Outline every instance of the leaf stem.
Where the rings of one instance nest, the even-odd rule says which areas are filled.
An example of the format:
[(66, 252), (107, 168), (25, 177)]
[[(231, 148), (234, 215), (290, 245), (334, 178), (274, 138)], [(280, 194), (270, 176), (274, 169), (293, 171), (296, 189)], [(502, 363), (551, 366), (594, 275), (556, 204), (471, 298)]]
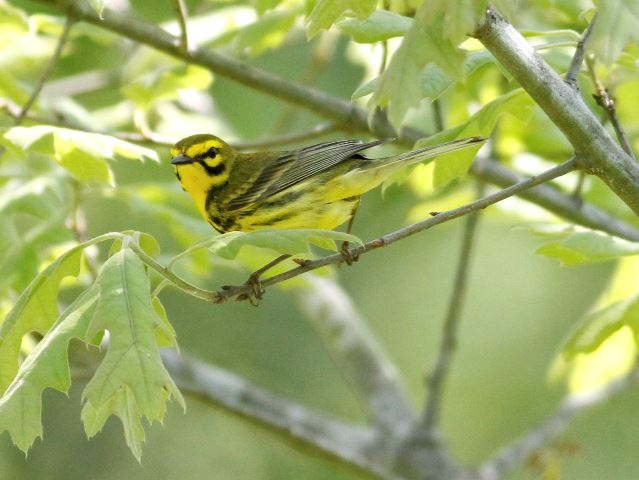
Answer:
[(591, 54), (586, 57), (586, 62), (589, 74), (594, 85), (596, 92), (593, 96), (598, 105), (604, 109), (611, 123), (620, 144), (624, 151), (634, 159), (637, 159), (628, 140), (626, 133), (619, 120), (616, 111), (616, 102), (608, 90), (599, 79), (596, 71), (595, 60)]

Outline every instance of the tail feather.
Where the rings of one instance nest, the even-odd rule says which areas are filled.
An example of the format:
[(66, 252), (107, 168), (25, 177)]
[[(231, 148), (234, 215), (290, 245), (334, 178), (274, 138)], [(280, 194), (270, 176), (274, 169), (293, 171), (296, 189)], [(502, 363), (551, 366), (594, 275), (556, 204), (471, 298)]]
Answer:
[(425, 147), (398, 155), (379, 159), (369, 167), (373, 169), (385, 167), (396, 164), (402, 163), (407, 165), (419, 163), (432, 158), (448, 153), (474, 146), (478, 146), (485, 142), (487, 138), (477, 137), (466, 137), (468, 138), (459, 139), (436, 145)]

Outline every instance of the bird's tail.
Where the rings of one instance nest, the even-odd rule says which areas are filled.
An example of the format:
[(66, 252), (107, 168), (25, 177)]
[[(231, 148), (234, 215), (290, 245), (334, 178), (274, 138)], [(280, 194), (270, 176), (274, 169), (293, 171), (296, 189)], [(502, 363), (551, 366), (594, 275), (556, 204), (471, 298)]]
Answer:
[(367, 167), (373, 169), (386, 167), (391, 165), (402, 164), (407, 165), (419, 163), (432, 158), (448, 153), (474, 146), (478, 146), (485, 142), (487, 138), (477, 137), (466, 137), (468, 138), (459, 139), (436, 145), (425, 147), (398, 155), (379, 159), (372, 165)]

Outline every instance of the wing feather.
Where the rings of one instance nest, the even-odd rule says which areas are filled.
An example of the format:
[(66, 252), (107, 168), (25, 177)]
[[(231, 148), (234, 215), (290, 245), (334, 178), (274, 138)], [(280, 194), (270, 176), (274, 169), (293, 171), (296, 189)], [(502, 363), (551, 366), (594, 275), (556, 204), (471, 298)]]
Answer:
[(226, 209), (235, 210), (266, 198), (303, 181), (348, 159), (359, 152), (388, 141), (389, 140), (377, 140), (369, 142), (363, 142), (359, 140), (344, 140), (323, 143), (288, 152), (283, 152), (281, 156), (275, 158), (267, 165), (263, 169), (255, 180), (247, 190), (228, 202)]

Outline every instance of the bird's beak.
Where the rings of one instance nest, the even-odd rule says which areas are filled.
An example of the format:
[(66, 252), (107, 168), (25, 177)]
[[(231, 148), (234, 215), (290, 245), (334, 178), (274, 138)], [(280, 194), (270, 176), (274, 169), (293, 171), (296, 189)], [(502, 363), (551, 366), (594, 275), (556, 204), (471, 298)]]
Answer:
[(188, 156), (182, 154), (175, 157), (171, 159), (171, 164), (176, 165), (189, 164), (194, 162), (194, 159)]

